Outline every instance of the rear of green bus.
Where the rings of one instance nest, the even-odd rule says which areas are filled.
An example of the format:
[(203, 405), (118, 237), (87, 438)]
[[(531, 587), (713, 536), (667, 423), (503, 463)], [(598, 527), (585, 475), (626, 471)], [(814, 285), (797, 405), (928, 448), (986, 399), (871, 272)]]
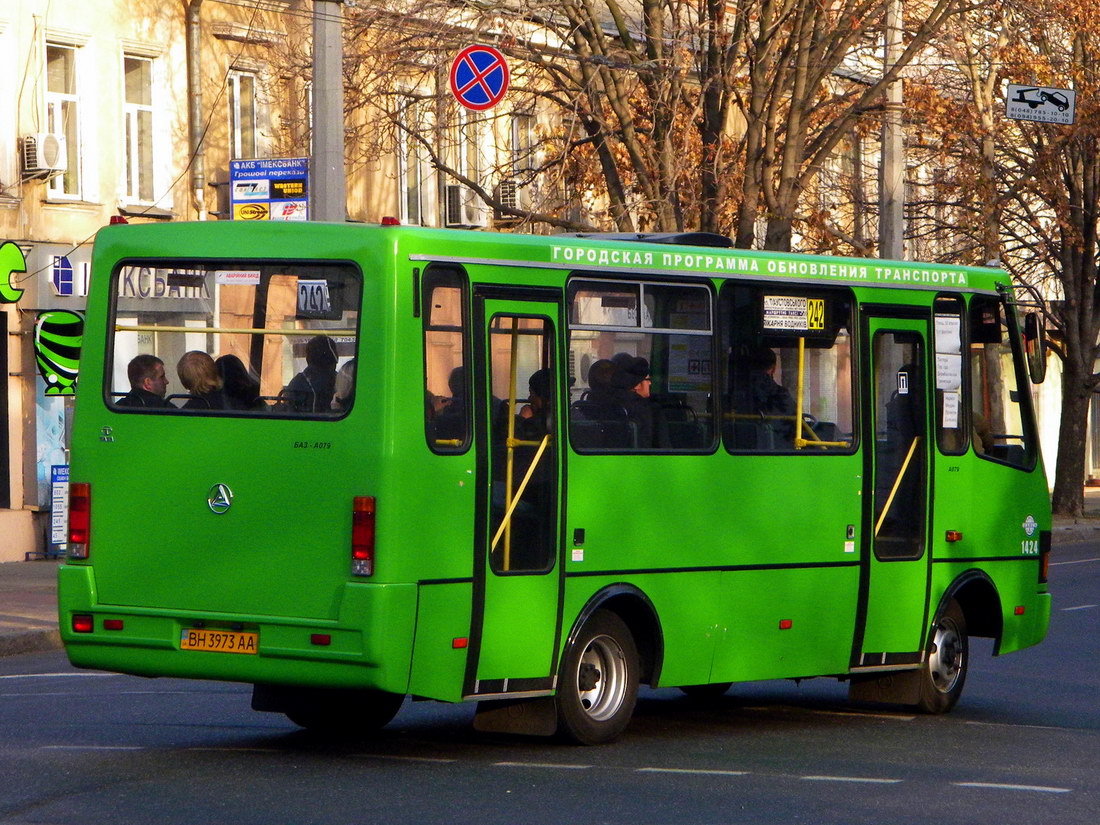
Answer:
[(415, 585), (378, 584), (374, 571), (375, 491), (380, 487), (385, 366), (389, 358), (386, 305), (392, 306), (392, 260), (380, 255), (387, 230), (324, 224), (209, 224), (107, 227), (97, 238), (72, 442), (70, 558), (60, 571), (59, 604), (62, 637), (74, 665), (144, 675), (220, 679), (275, 686), (263, 709), (281, 710), (277, 686), (321, 687), (405, 693), (415, 614)]

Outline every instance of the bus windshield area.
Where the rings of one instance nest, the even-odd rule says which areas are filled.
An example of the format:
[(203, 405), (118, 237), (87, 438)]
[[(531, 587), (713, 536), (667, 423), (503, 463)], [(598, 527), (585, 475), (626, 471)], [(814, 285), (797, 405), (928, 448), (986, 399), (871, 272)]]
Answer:
[(294, 262), (159, 260), (122, 263), (113, 273), (110, 356), (106, 392), (108, 404), (115, 409), (138, 412), (210, 415), (276, 415), (341, 418), (354, 404), (361, 276), (355, 267), (345, 264)]

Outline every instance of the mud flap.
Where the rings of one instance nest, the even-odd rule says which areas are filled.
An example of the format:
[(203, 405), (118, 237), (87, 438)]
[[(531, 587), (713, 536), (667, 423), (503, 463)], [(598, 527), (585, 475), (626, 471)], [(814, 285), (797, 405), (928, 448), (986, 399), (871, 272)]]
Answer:
[(920, 700), (921, 685), (920, 680), (921, 674), (920, 670), (908, 670), (868, 676), (852, 676), (849, 686), (849, 701), (882, 703), (906, 705), (916, 705)]
[(557, 712), (554, 697), (540, 697), (527, 699), (479, 702), (474, 721), (474, 729), (480, 732), (515, 734), (537, 736), (553, 736), (557, 729)]

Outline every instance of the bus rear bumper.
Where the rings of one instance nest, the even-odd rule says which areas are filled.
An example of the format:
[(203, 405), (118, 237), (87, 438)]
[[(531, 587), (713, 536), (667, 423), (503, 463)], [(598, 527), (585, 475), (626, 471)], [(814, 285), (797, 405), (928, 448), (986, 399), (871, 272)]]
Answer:
[[(258, 683), (376, 689), (401, 694), (407, 693), (417, 595), (416, 584), (382, 584), (346, 583), (341, 595), (339, 615), (335, 621), (107, 605), (98, 603), (93, 565), (63, 565), (58, 573), (59, 630), (73, 666), (154, 677), (161, 676)], [(255, 634), (245, 653), (180, 649), (184, 632), (198, 628), (214, 633)], [(88, 632), (77, 632), (74, 617), (82, 617)]]

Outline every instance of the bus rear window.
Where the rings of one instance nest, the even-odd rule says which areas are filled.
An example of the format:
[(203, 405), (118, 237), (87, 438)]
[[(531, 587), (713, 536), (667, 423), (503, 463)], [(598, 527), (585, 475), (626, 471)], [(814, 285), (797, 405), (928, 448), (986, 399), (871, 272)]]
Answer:
[(111, 360), (106, 390), (109, 406), (122, 410), (210, 415), (275, 415), (336, 418), (342, 416), (353, 404), (354, 396), (361, 276), (355, 267), (345, 264), (291, 262), (161, 260), (123, 263), (114, 273)]

